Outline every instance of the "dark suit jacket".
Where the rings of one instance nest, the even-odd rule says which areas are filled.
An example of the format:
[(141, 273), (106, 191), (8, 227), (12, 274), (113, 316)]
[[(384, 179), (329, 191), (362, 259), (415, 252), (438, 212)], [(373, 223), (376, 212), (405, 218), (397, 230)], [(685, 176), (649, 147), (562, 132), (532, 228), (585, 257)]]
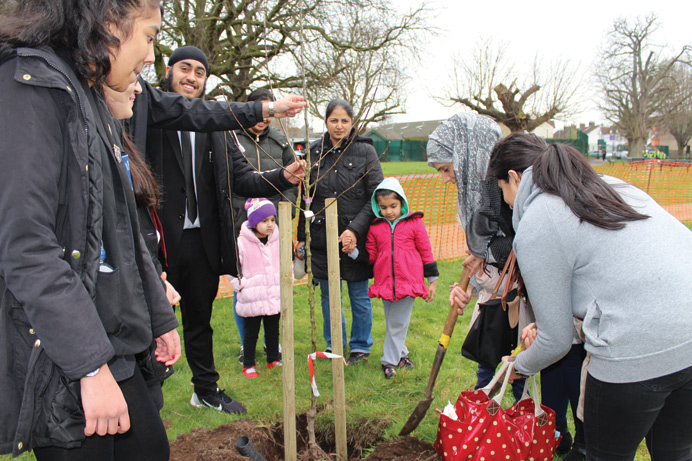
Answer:
[[(195, 136), (195, 166), (198, 212), (205, 254), (212, 268), (219, 274), (237, 275), (238, 271), (235, 243), (235, 228), (230, 197), (232, 193), (250, 197), (263, 197), (276, 193), (276, 188), (283, 190), (293, 186), (284, 176), (282, 170), (278, 169), (258, 174), (238, 150), (230, 132), (218, 132), (207, 134), (197, 132)], [(186, 205), (185, 182), (178, 131), (149, 128), (146, 150), (147, 159), (159, 183), (162, 194), (159, 215), (163, 226), (168, 265), (174, 263), (178, 255), (184, 226)]]
[[(179, 250), (185, 220), (186, 202), (186, 193), (184, 171), (178, 132), (171, 130), (164, 130), (162, 138), (162, 174), (158, 179), (163, 193), (159, 213), (164, 233), (168, 264), (175, 263)], [(219, 235), (220, 227), (218, 217), (218, 206), (213, 166), (211, 159), (211, 146), (207, 141), (208, 135), (204, 133), (196, 133), (194, 142), (195, 148), (195, 172), (197, 204), (204, 249), (208, 260), (215, 272), (220, 272), (219, 244)]]

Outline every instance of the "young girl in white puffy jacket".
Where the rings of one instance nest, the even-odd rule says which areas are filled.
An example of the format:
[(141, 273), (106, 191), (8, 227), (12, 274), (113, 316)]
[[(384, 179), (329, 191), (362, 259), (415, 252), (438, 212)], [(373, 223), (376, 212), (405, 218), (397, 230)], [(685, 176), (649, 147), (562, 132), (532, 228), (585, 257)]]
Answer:
[(280, 258), (278, 229), (276, 225), (276, 209), (272, 202), (264, 198), (249, 198), (245, 204), (248, 220), (243, 222), (238, 240), (238, 253), (241, 272), (238, 277), (228, 276), (238, 299), (236, 311), (240, 316), (245, 317), (243, 375), (248, 378), (254, 378), (258, 376), (255, 359), (256, 347), (260, 326), (264, 322), (264, 328), (267, 358), (267, 370), (281, 365), (279, 347), (280, 303)]

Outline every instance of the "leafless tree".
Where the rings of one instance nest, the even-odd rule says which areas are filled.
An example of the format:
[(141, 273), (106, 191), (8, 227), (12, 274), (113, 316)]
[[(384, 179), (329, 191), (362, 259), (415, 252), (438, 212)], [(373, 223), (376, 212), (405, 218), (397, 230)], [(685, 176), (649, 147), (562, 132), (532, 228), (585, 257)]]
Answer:
[(685, 64), (678, 64), (675, 68), (671, 80), (674, 84), (668, 104), (665, 108), (665, 113), (661, 125), (665, 129), (673, 136), (676, 141), (678, 147), (677, 154), (678, 159), (683, 156), (684, 150), (692, 138), (692, 68)]
[(677, 64), (683, 61), (691, 47), (685, 45), (677, 54), (667, 55), (665, 49), (654, 44), (653, 35), (658, 26), (656, 16), (652, 14), (644, 18), (637, 18), (633, 20), (622, 18), (616, 20), (609, 34), (598, 63), (596, 73), (603, 99), (601, 107), (608, 119), (624, 134), (628, 141), (630, 154), (636, 156), (643, 152), (653, 126), (662, 121), (668, 108), (679, 105), (680, 101), (675, 101), (675, 75), (674, 70)]
[[(350, 0), (335, 2), (327, 0), (163, 0), (165, 11), (156, 67), (158, 78), (162, 78), (164, 71), (162, 56), (169, 56), (176, 47), (193, 44), (205, 52), (209, 59), (211, 73), (219, 79), (219, 84), (210, 92), (209, 97), (223, 94), (234, 100), (243, 101), (251, 88), (295, 89), (302, 87), (302, 62), (298, 60), (300, 44), (305, 44), (308, 49), (331, 50), (349, 57), (338, 62), (323, 61), (322, 66), (305, 68), (305, 77), (310, 88), (328, 88), (348, 67), (381, 61), (383, 56), (390, 56), (394, 49), (411, 48), (410, 32), (421, 28), (423, 7), (402, 14), (395, 11), (391, 5), (383, 0), (368, 1)], [(316, 62), (317, 54), (309, 60)]]
[(545, 67), (537, 56), (528, 74), (523, 74), (507, 57), (507, 44), (503, 43), (496, 45), (490, 39), (480, 41), (470, 59), (457, 59), (455, 63), (452, 88), (447, 91), (446, 100), (461, 104), (481, 114), (486, 115), (507, 126), (512, 132), (521, 131), (532, 131), (543, 123), (555, 118), (559, 115), (566, 116), (572, 115), (576, 108), (578, 82), (578, 71), (567, 62), (558, 60)]

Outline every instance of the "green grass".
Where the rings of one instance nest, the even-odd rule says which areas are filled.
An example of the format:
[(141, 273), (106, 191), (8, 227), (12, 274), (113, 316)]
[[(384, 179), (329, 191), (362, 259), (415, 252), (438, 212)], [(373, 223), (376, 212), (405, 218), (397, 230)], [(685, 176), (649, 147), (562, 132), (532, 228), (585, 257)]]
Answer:
[(383, 162), (381, 163), (384, 176), (394, 176), (410, 174), (428, 174), (437, 172), (432, 167), (428, 166), (427, 162), (421, 161), (417, 162), (411, 161), (406, 162)]

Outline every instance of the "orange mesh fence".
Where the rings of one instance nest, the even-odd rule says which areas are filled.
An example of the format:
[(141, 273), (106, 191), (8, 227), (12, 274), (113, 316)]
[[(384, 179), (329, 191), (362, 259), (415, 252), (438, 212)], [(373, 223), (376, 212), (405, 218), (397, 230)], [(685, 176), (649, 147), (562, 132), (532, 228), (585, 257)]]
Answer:
[[(458, 222), (456, 202), (457, 188), (452, 185), (445, 185), (436, 173), (397, 176), (407, 196), (410, 211), (423, 211), (425, 223), (436, 260), (440, 261), (461, 259), (466, 253), (466, 238)], [(669, 212), (681, 221), (692, 223), (692, 164), (672, 161), (647, 160), (644, 161), (595, 166), (597, 172), (621, 179), (642, 189), (650, 195)], [(227, 297), (233, 295), (226, 277), (221, 277), (219, 297)], [(294, 241), (298, 221), (294, 220)], [(306, 278), (295, 283), (306, 283)]]
[(647, 193), (670, 213), (681, 221), (687, 223), (692, 222), (692, 163), (650, 159), (649, 160), (596, 166), (594, 168), (597, 172), (618, 178), (639, 188)]

